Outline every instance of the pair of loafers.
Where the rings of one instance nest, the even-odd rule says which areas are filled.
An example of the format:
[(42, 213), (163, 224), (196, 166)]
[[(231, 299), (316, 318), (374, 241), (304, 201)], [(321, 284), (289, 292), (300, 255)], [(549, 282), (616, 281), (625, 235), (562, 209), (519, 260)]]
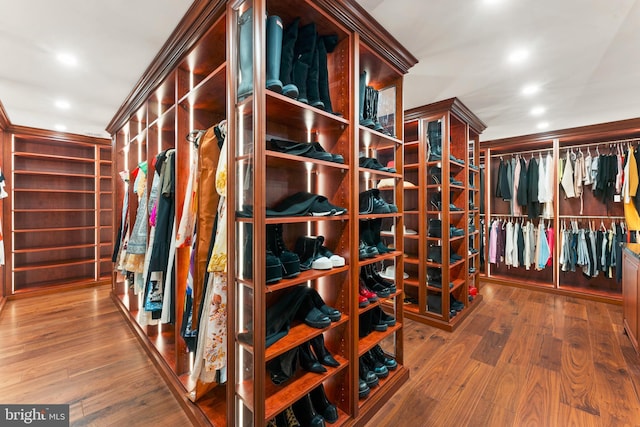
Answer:
[(270, 145), (272, 150), (289, 154), (337, 163), (344, 164), (344, 159), (343, 155), (326, 152), (319, 142), (312, 142), (308, 143), (302, 142), (297, 142), (275, 139), (270, 139)]

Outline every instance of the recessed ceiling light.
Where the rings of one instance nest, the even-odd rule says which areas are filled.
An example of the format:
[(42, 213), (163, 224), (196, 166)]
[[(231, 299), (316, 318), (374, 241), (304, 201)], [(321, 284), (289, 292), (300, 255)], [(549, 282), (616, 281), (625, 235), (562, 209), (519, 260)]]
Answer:
[(57, 55), (57, 57), (58, 61), (64, 65), (71, 67), (76, 66), (78, 62), (77, 57), (72, 54), (66, 52), (62, 52)]
[(540, 129), (544, 129), (549, 127), (549, 123), (547, 122), (541, 122), (537, 124), (537, 128)]
[(539, 116), (545, 113), (546, 111), (545, 107), (541, 106), (537, 106), (533, 108), (532, 108), (530, 112), (532, 116)]
[(536, 93), (540, 90), (540, 87), (536, 84), (528, 84), (522, 88), (522, 94), (525, 95), (532, 95)]
[(61, 131), (66, 131), (67, 127), (65, 125), (61, 124), (56, 124), (55, 127), (56, 130)]
[(68, 101), (61, 99), (55, 101), (55, 106), (60, 109), (68, 109), (70, 108), (70, 104)]
[(511, 63), (516, 64), (520, 63), (527, 59), (529, 55), (529, 51), (525, 49), (517, 49), (510, 53), (508, 57), (508, 61)]

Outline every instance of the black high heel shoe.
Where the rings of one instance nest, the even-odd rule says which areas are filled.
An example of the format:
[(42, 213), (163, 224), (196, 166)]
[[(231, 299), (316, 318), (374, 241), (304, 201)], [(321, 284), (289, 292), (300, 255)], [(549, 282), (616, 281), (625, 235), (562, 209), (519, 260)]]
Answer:
[(341, 365), (331, 354), (325, 346), (324, 341), (324, 336), (321, 334), (310, 340), (310, 343), (317, 358), (319, 362), (323, 365), (331, 367), (337, 367)]
[(316, 358), (311, 351), (310, 344), (309, 342), (305, 342), (305, 343), (299, 346), (299, 352), (300, 362), (303, 369), (310, 372), (318, 373), (322, 373), (327, 372), (326, 368), (320, 364), (320, 362)]

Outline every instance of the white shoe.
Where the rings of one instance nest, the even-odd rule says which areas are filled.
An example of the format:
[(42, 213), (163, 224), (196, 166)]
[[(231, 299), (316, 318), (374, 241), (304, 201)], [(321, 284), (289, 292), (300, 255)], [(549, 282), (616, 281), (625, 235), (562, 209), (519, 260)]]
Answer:
[(333, 267), (333, 263), (332, 262), (329, 258), (325, 257), (321, 257), (313, 261), (312, 265), (312, 269), (323, 270), (329, 270)]

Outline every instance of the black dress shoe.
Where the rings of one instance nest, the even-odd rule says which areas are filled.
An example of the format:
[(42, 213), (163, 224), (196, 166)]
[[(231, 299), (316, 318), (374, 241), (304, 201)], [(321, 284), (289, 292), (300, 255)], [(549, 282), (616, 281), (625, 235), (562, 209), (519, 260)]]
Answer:
[(332, 404), (328, 399), (325, 392), (324, 386), (322, 384), (313, 390), (312, 390), (310, 394), (312, 403), (314, 408), (327, 422), (332, 423), (338, 420), (338, 411), (336, 405)]

